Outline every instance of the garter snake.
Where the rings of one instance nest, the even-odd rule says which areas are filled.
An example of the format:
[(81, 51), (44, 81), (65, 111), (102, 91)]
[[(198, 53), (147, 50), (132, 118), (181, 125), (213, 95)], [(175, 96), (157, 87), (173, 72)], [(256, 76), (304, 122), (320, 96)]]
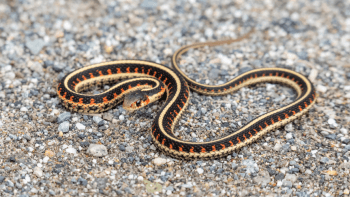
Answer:
[[(304, 76), (292, 70), (281, 68), (261, 68), (248, 71), (221, 85), (206, 85), (198, 83), (188, 77), (180, 69), (176, 60), (184, 53), (190, 49), (206, 46), (213, 46), (232, 43), (244, 39), (250, 35), (252, 31), (241, 38), (214, 42), (197, 43), (180, 48), (174, 53), (171, 60), (173, 69), (153, 62), (136, 60), (120, 60), (91, 65), (72, 72), (62, 79), (57, 88), (57, 93), (64, 106), (71, 111), (85, 113), (98, 113), (109, 110), (124, 100), (125, 96), (141, 91), (145, 96), (141, 99), (126, 106), (130, 109), (137, 109), (155, 101), (166, 92), (166, 101), (156, 116), (150, 130), (154, 142), (160, 150), (176, 158), (191, 159), (209, 159), (221, 157), (229, 154), (236, 150), (253, 142), (266, 133), (279, 127), (283, 126), (306, 113), (316, 100), (316, 92), (311, 82)], [(281, 83), (292, 87), (297, 93), (297, 97), (292, 103), (256, 118), (238, 130), (223, 137), (209, 142), (192, 142), (181, 140), (173, 134), (174, 128), (181, 115), (189, 103), (190, 95), (190, 89), (199, 93), (213, 96), (229, 94), (243, 87), (263, 82)], [(115, 85), (108, 90), (99, 94), (93, 95), (80, 94), (83, 90), (99, 84), (111, 83), (121, 79), (127, 79)]]

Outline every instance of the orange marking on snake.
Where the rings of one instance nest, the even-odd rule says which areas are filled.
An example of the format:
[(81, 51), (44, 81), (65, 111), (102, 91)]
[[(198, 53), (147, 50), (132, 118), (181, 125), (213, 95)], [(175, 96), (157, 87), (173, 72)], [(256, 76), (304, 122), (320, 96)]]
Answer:
[(157, 73), (155, 70), (152, 76), (155, 77)]
[(284, 112), (285, 118), (289, 118), (289, 116), (286, 112), (285, 114)]
[(162, 73), (158, 79), (161, 80), (162, 76)]
[(129, 84), (128, 89), (131, 89), (133, 87), (130, 85)]
[(89, 73), (90, 77), (90, 78), (94, 78), (94, 77), (93, 73)]
[(115, 93), (113, 94), (115, 99), (117, 97), (119, 96)]
[(276, 76), (278, 76), (278, 72), (276, 72)]
[(183, 152), (183, 146), (181, 146), (180, 148), (179, 146), (179, 151), (182, 152)]
[(106, 97), (103, 97), (103, 101), (104, 103), (108, 103), (110, 101), (107, 99), (107, 95)]
[(62, 97), (63, 98), (65, 98), (67, 94), (67, 92), (65, 92)]
[(179, 105), (178, 103), (177, 105), (180, 110), (182, 110), (182, 109)]
[(264, 122), (264, 123), (266, 126), (266, 127), (270, 126), (266, 123), (268, 122)]
[(69, 100), (69, 101), (73, 102), (73, 100), (74, 96), (71, 96)]
[(262, 76), (265, 76), (265, 73), (263, 73)]
[(248, 132), (250, 136), (251, 138), (252, 136), (252, 135), (250, 131)]
[(87, 80), (87, 79), (83, 74), (82, 76), (83, 80)]
[(252, 129), (256, 132), (257, 135), (258, 133), (259, 132), (255, 129)]
[(130, 67), (127, 67), (126, 69), (127, 73), (130, 73)]
[(83, 104), (83, 98), (79, 98), (79, 100), (78, 104)]
[(187, 100), (188, 98), (185, 94), (184, 92), (184, 96)]
[(281, 77), (284, 77), (284, 73), (282, 73)]
[(311, 98), (309, 98), (310, 104), (313, 102)]
[(92, 105), (96, 104), (94, 99), (92, 97), (90, 100), (90, 105)]
[(298, 106), (300, 111), (302, 111), (302, 107), (300, 106)]
[(156, 129), (154, 129), (152, 134), (154, 135), (154, 132), (155, 134)]
[(194, 153), (194, 147), (191, 147), (190, 152), (193, 153)]
[(285, 77), (288, 79), (291, 77), (289, 76)]
[(164, 144), (166, 140), (166, 139), (165, 137), (162, 141), (162, 145), (164, 145)]
[(147, 75), (149, 75), (151, 70), (151, 69), (152, 68), (148, 69)]
[(171, 144), (169, 144), (169, 148), (172, 149), (173, 149), (173, 145)]
[(117, 72), (118, 74), (122, 73), (120, 68), (117, 68)]
[(206, 152), (206, 149), (205, 148), (201, 146), (201, 152), (204, 153)]
[(108, 69), (107, 71), (108, 75), (112, 75), (112, 73), (111, 69)]
[(255, 76), (256, 79), (258, 77), (256, 73)]
[(121, 87), (121, 92), (124, 93), (126, 91), (122, 88)]
[(279, 115), (278, 117), (278, 121), (282, 121)]
[(62, 90), (62, 89), (61, 87), (58, 91), (58, 95), (60, 95), (60, 93)]
[(243, 136), (245, 139), (246, 141), (247, 139), (245, 135), (244, 133)]
[(137, 66), (134, 70), (135, 73), (138, 73), (138, 69)]
[(315, 95), (313, 94), (312, 93), (313, 99), (315, 99)]
[(156, 138), (157, 141), (160, 135), (159, 133)]
[(167, 79), (166, 77), (164, 81), (163, 79), (163, 83), (165, 84), (167, 80)]
[(78, 78), (75, 79), (79, 82), (80, 82), (82, 81)]
[(273, 76), (272, 72), (271, 74), (270, 72), (269, 76)]
[(241, 139), (240, 141), (239, 137), (237, 137), (238, 143), (241, 143)]
[(144, 67), (141, 68), (142, 72), (141, 70), (142, 74), (144, 74)]
[(212, 151), (216, 151), (216, 148), (214, 144), (212, 147)]
[(225, 149), (225, 145), (224, 144), (220, 144), (222, 147), (222, 149)]
[(97, 69), (97, 73), (98, 72), (100, 76), (104, 76), (103, 75), (102, 71), (98, 71)]
[(271, 123), (274, 124), (275, 123), (272, 117), (271, 119)]
[(232, 147), (234, 145), (232, 141), (229, 141), (229, 142), (231, 145)]
[(304, 103), (305, 107), (308, 107), (307, 103), (305, 101)]
[(263, 129), (261, 125), (260, 124), (259, 127), (262, 131)]

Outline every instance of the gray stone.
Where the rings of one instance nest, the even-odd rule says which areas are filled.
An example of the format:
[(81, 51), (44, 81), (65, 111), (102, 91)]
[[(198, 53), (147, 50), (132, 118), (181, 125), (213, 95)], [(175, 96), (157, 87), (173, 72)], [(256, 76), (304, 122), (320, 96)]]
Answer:
[(9, 180), (6, 182), (6, 186), (10, 187), (14, 187), (14, 183), (10, 180)]
[(88, 147), (87, 153), (93, 156), (100, 157), (106, 156), (108, 153), (106, 146), (97, 144), (90, 144), (89, 149)]
[(242, 165), (246, 166), (246, 173), (255, 173), (259, 171), (259, 168), (257, 164), (254, 160), (247, 159), (242, 161)]
[(109, 113), (104, 113), (103, 115), (103, 119), (111, 121), (113, 118), (113, 114)]
[(168, 186), (168, 188), (167, 186), (165, 190), (174, 191), (174, 190), (173, 186)]
[(285, 180), (290, 181), (293, 183), (297, 180), (297, 176), (293, 174), (286, 174), (285, 179)]
[(77, 182), (79, 185), (87, 186), (87, 182), (88, 183), (86, 179), (80, 177)]
[(320, 161), (321, 163), (326, 164), (329, 160), (329, 158), (327, 157), (322, 157)]
[(241, 68), (238, 72), (239, 75), (249, 71), (253, 69), (252, 67), (248, 66), (246, 67)]
[(156, 9), (158, 5), (157, 1), (153, 0), (144, 0), (140, 5), (140, 7), (147, 9)]
[(287, 133), (286, 136), (287, 141), (288, 140), (293, 138), (293, 137), (292, 133)]
[(25, 45), (30, 51), (33, 55), (35, 55), (39, 54), (39, 53), (46, 44), (44, 40), (40, 39), (35, 39), (37, 40), (27, 40), (25, 44)]
[(93, 116), (93, 121), (97, 124), (103, 119), (98, 116)]
[(0, 183), (2, 183), (5, 179), (7, 177), (3, 176), (0, 175)]
[(56, 194), (53, 190), (49, 190), (49, 194), (52, 196), (55, 196)]
[(57, 119), (57, 123), (61, 123), (70, 119), (71, 117), (71, 113), (70, 112), (66, 112), (61, 114), (60, 114)]
[(211, 70), (208, 75), (209, 79), (218, 79), (220, 71), (220, 70), (215, 68)]
[(60, 72), (65, 68), (65, 64), (61, 63), (57, 63), (56, 65), (55, 63), (53, 67), (52, 67), (55, 72)]
[(258, 184), (264, 186), (268, 184), (269, 182), (270, 184), (271, 179), (268, 172), (266, 171), (261, 172), (259, 173), (260, 175), (253, 178), (253, 181)]
[[(293, 129), (293, 125), (294, 124), (290, 123), (286, 125), (285, 128), (286, 131), (291, 132), (295, 129)], [(287, 135), (288, 135), (288, 134), (287, 133)]]
[(336, 139), (336, 135), (334, 134), (330, 134), (325, 136), (328, 140), (329, 139), (335, 140)]
[(276, 181), (281, 180), (283, 180), (285, 176), (283, 173), (280, 173), (276, 175), (275, 178)]
[(292, 183), (293, 182), (289, 181), (284, 180), (282, 185), (285, 187), (287, 187), (291, 188), (292, 187)]
[(65, 121), (61, 123), (58, 128), (58, 131), (62, 131), (63, 133), (67, 133), (69, 131), (70, 125), (69, 127), (69, 122), (67, 121)]
[(126, 150), (124, 145), (119, 145), (119, 150), (121, 151), (125, 151)]

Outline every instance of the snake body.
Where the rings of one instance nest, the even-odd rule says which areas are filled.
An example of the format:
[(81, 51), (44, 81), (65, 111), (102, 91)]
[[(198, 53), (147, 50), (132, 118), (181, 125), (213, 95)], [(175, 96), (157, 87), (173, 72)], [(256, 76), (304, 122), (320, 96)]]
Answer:
[[(267, 68), (255, 69), (242, 74), (224, 84), (215, 86), (200, 84), (191, 79), (182, 72), (177, 63), (177, 59), (189, 49), (205, 46), (212, 46), (235, 42), (249, 36), (245, 36), (235, 40), (200, 43), (185, 46), (176, 51), (172, 58), (173, 69), (164, 66), (153, 62), (136, 60), (121, 60), (91, 65), (74, 71), (63, 78), (57, 88), (57, 93), (64, 106), (72, 111), (83, 113), (97, 113), (109, 110), (122, 101), (126, 95), (131, 94), (136, 91), (141, 91), (148, 94), (140, 101), (133, 103), (129, 108), (136, 109), (158, 100), (165, 92), (167, 96), (165, 103), (155, 118), (150, 130), (154, 142), (160, 150), (176, 158), (189, 159), (213, 159), (227, 155), (238, 149), (255, 141), (263, 135), (270, 131), (283, 126), (306, 113), (316, 100), (316, 92), (311, 82), (304, 76), (291, 70), (282, 68)], [(291, 103), (281, 108), (265, 114), (251, 121), (240, 129), (221, 138), (207, 142), (191, 142), (182, 140), (174, 135), (174, 127), (189, 103), (190, 97), (190, 89), (199, 93), (212, 96), (229, 94), (243, 87), (265, 82), (281, 83), (290, 86), (297, 92), (297, 98)], [(130, 78), (99, 94), (90, 96), (79, 92), (95, 85), (114, 82), (115, 80)]]

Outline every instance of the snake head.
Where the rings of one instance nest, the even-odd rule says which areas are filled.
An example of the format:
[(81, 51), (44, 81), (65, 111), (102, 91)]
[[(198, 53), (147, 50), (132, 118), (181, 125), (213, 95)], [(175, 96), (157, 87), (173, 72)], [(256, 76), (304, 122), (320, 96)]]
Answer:
[(149, 99), (148, 95), (144, 92), (140, 90), (137, 90), (137, 91), (127, 94), (124, 99), (123, 107), (125, 110), (132, 111), (139, 109), (145, 106), (149, 103)]

